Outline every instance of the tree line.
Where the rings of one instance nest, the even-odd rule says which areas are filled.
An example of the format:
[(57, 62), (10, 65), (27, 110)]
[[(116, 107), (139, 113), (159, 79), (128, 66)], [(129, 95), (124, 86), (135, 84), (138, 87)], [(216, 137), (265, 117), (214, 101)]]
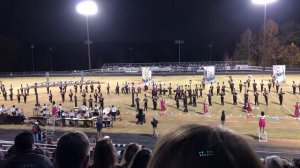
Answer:
[(265, 31), (263, 26), (258, 33), (253, 32), (249, 27), (242, 33), (240, 42), (236, 44), (236, 47), (233, 56), (230, 58), (224, 58), (229, 59), (236, 61), (248, 61), (250, 65), (263, 66), (269, 66), (279, 64), (283, 64), (291, 66), (300, 65), (300, 50), (299, 46), (300, 42), (300, 24), (293, 22), (289, 22), (284, 24), (279, 27), (277, 23), (272, 20), (267, 20), (265, 27)]

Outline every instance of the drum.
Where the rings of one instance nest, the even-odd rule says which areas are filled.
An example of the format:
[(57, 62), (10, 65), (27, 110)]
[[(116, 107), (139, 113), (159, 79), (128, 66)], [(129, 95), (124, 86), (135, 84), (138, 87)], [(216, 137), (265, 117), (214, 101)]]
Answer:
[(120, 111), (118, 109), (116, 112), (117, 117), (118, 116), (120, 116)]
[(93, 116), (99, 116), (99, 112), (98, 111), (94, 111), (93, 114)]
[(107, 107), (103, 109), (103, 114), (107, 114), (108, 115), (110, 113), (111, 109), (110, 107)]

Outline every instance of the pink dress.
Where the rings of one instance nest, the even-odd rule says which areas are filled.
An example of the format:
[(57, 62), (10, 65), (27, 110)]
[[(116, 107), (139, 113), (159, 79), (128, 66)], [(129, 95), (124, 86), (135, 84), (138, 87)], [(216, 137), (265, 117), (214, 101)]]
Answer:
[(166, 107), (166, 105), (165, 100), (161, 100), (160, 103), (160, 115), (165, 115)]
[(203, 110), (205, 114), (208, 113), (208, 104), (209, 103), (205, 102), (203, 104)]
[(161, 100), (160, 103), (161, 111), (165, 111), (166, 109), (166, 105), (165, 100)]
[(55, 106), (53, 106), (52, 109), (52, 115), (57, 115), (58, 111), (57, 107)]
[(251, 102), (247, 102), (247, 104), (245, 105), (247, 105), (246, 109), (247, 113), (251, 113), (252, 111), (252, 109)]
[(261, 128), (266, 126), (266, 123), (265, 116), (261, 116), (259, 119), (259, 127)]
[(295, 108), (294, 114), (296, 118), (297, 117), (298, 119), (299, 115), (299, 107), (298, 103), (296, 103)]

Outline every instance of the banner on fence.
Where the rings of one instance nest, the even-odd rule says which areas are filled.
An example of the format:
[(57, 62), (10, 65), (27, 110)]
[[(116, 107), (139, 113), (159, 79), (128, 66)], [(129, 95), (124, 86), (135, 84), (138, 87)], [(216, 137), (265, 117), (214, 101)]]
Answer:
[(152, 78), (152, 72), (150, 68), (151, 67), (142, 67), (142, 78), (143, 82), (150, 82)]
[(273, 76), (275, 77), (276, 81), (278, 81), (280, 83), (284, 83), (285, 81), (285, 72), (286, 66), (284, 65), (273, 65)]
[(204, 75), (205, 83), (209, 83), (213, 82), (214, 84), (215, 80), (215, 66), (205, 66), (204, 69)]

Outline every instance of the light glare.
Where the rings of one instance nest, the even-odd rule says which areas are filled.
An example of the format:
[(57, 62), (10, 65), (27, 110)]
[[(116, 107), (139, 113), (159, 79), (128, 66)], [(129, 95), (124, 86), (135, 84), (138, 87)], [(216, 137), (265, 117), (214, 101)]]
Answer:
[(78, 4), (76, 7), (77, 12), (84, 15), (93, 15), (97, 13), (98, 12), (98, 8), (96, 3), (93, 1), (87, 0), (89, 1), (84, 1)]
[(258, 4), (264, 4), (262, 5), (272, 3), (278, 0), (252, 0), (253, 3)]

